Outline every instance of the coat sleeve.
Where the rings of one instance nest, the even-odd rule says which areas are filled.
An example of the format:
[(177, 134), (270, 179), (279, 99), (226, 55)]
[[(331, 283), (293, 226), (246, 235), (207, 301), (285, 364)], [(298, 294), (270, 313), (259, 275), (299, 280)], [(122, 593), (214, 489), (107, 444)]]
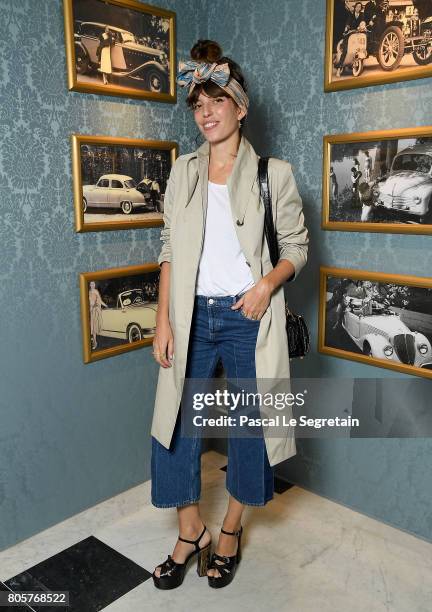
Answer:
[(288, 259), (293, 265), (296, 273), (287, 281), (290, 282), (296, 279), (300, 271), (306, 263), (307, 259), (309, 238), (307, 229), (304, 224), (304, 218), (301, 198), (298, 192), (291, 165), (283, 160), (279, 160), (277, 190), (277, 195), (275, 229), (279, 247), (280, 259)]
[(163, 244), (158, 259), (159, 266), (164, 261), (171, 262), (171, 256), (170, 231), (172, 212), (175, 196), (175, 177), (177, 168), (178, 158), (172, 165), (165, 192), (164, 201), (164, 211), (163, 216), (164, 226), (161, 232), (160, 240), (161, 240)]

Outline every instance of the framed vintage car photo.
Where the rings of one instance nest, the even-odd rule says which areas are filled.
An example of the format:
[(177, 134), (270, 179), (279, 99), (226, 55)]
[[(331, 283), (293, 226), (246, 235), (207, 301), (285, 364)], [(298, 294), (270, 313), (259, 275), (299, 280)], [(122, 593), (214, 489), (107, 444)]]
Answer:
[(325, 49), (325, 91), (333, 91), (427, 77), (432, 76), (432, 2), (428, 0), (327, 0), (326, 40)]
[(408, 374), (432, 378), (432, 278), (379, 273), (346, 269), (320, 267), (320, 274), (319, 335), (319, 352), (346, 359), (356, 360), (374, 366), (393, 369)]
[(68, 86), (70, 90), (91, 93), (139, 98), (145, 98), (167, 102), (176, 102), (175, 73), (176, 69), (175, 36), (175, 12), (142, 3), (136, 0), (63, 0), (67, 64)]
[(157, 262), (80, 274), (80, 286), (82, 330), (84, 362), (87, 363), (152, 344), (156, 325), (156, 317), (158, 305), (158, 294), (160, 267)]
[(171, 168), (178, 154), (178, 144), (170, 141), (158, 141), (83, 135), (73, 134), (72, 141), (73, 176), (76, 232), (127, 229), (141, 227), (155, 227), (163, 225), (164, 195)]
[(323, 143), (323, 188), (322, 229), (353, 231), (422, 234), (432, 234), (432, 126), (415, 128), (325, 136)]

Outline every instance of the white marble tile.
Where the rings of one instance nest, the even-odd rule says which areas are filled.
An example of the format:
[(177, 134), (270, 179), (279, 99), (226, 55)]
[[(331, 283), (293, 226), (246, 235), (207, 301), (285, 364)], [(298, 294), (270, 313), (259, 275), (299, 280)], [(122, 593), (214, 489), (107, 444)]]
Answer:
[[(243, 558), (233, 583), (224, 589), (214, 590), (208, 587), (206, 578), (198, 578), (195, 565), (190, 565), (182, 587), (166, 592), (157, 590), (150, 579), (107, 607), (110, 612), (127, 612), (154, 609), (181, 612), (205, 606), (207, 612), (235, 612), (247, 606), (248, 610), (265, 610), (269, 608), (293, 612), (387, 612), (430, 612), (432, 597), (432, 544), (296, 486), (279, 495), (263, 508), (247, 508), (244, 515)], [(1, 578), (6, 579), (91, 533), (150, 571), (171, 552), (177, 537), (176, 509), (157, 509), (150, 504), (148, 482), (84, 512), (0, 554)], [(212, 452), (203, 455), (202, 494), (202, 514), (216, 542), (228, 497), (224, 486), (226, 473), (219, 468), (227, 462), (222, 455)]]
[(133, 513), (150, 502), (150, 480), (116, 496), (104, 501), (37, 534), (5, 550), (0, 552), (0, 580), (5, 580), (59, 552), (94, 533), (102, 525), (110, 524)]

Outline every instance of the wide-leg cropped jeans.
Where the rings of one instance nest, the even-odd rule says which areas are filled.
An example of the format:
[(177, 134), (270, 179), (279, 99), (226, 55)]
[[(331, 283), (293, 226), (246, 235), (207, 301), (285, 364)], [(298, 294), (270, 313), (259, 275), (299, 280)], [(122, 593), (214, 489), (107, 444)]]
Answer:
[[(238, 309), (233, 311), (231, 307), (242, 295), (232, 296), (208, 296), (196, 295), (192, 317), (185, 378), (207, 379), (213, 377), (219, 357), (222, 361), (227, 379), (256, 378), (255, 350), (260, 321), (248, 318)], [(192, 406), (183, 406), (182, 400), (169, 450), (152, 437), (151, 476), (151, 503), (157, 507), (180, 507), (199, 501), (201, 492), (201, 464), (202, 436), (181, 436), (181, 410), (192, 410)], [(274, 497), (274, 469), (269, 463), (263, 436), (234, 437), (230, 432), (228, 439), (228, 460), (226, 476), (226, 488), (233, 497), (243, 504), (254, 506), (263, 506)]]

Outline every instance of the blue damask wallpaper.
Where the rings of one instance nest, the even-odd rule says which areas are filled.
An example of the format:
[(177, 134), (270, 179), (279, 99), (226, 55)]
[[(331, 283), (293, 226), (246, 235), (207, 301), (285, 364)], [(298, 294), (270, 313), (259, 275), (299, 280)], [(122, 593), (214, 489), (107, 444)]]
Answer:
[[(177, 105), (71, 92), (67, 91), (62, 0), (0, 0), (0, 174), (1, 306), (0, 481), (0, 550), (61, 520), (150, 478), (150, 427), (157, 374), (150, 347), (84, 366), (82, 359), (78, 272), (155, 261), (160, 249), (159, 229), (77, 234), (74, 229), (69, 135), (76, 133), (177, 140), (181, 154), (196, 149), (198, 132), (180, 94)], [(432, 97), (430, 79), (330, 94), (323, 94), (323, 65), (325, 0), (226, 1), (158, 0), (157, 4), (177, 12), (177, 58), (185, 57), (196, 38), (212, 36), (245, 68), (252, 103), (246, 133), (259, 154), (272, 154), (292, 161), (311, 235), (310, 259), (300, 278), (290, 287), (288, 296), (294, 308), (304, 312), (314, 336), (314, 351), (307, 361), (293, 364), (293, 374), (304, 376), (354, 376), (392, 378), (391, 372), (316, 354), (316, 332), (318, 297), (318, 269), (321, 264), (391, 272), (430, 275), (432, 259), (429, 237), (330, 232), (320, 230), (322, 134), (429, 124)], [(431, 538), (430, 512), (432, 489), (429, 461), (432, 446), (429, 440), (397, 440), (302, 441), (296, 457), (281, 466), (282, 474), (295, 482), (401, 528)]]
[[(83, 365), (78, 280), (78, 273), (157, 260), (160, 247), (160, 228), (80, 234), (75, 233), (72, 191), (70, 133), (97, 134), (178, 141), (181, 153), (196, 148), (195, 138), (198, 132), (181, 97), (176, 105), (164, 103), (69, 92), (67, 88), (62, 0), (0, 0), (0, 127), (1, 141), (0, 164), (1, 317), (0, 468), (0, 550), (46, 527), (150, 478), (150, 425), (158, 370), (149, 347), (87, 365)], [(205, 6), (192, 0), (158, 1), (158, 5), (177, 12), (177, 48), (179, 57), (188, 52), (192, 41), (201, 35), (203, 28), (197, 8), (206, 20)]]

